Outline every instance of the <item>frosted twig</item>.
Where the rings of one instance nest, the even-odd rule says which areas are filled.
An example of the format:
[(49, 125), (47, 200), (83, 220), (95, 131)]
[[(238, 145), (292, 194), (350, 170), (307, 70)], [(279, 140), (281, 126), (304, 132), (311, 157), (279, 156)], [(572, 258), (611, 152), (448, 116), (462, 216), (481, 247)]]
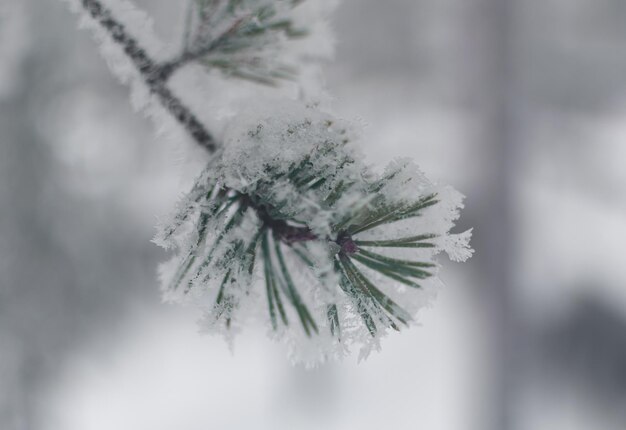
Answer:
[(110, 10), (103, 6), (99, 0), (82, 0), (83, 7), (110, 35), (114, 42), (121, 46), (143, 78), (145, 83), (152, 93), (156, 94), (163, 107), (184, 127), (197, 143), (211, 153), (216, 152), (217, 146), (214, 138), (200, 121), (193, 113), (165, 84), (175, 69), (170, 63), (159, 64), (152, 59), (143, 47), (127, 32), (125, 27), (113, 17)]

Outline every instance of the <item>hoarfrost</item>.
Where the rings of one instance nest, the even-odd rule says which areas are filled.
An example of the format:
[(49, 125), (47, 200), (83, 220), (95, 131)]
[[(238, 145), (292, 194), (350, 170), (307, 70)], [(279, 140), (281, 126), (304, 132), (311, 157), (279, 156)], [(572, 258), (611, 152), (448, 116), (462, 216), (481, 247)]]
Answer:
[[(359, 270), (386, 299), (379, 299), (394, 312), (391, 316), (407, 323), (414, 321), (418, 311), (431, 303), (440, 285), (437, 275), (439, 268), (434, 256), (445, 250), (455, 262), (472, 255), (468, 245), (471, 230), (454, 236), (449, 233), (459, 215), (463, 196), (452, 188), (431, 183), (413, 162), (405, 159), (392, 162), (381, 174), (376, 174), (363, 161), (355, 144), (352, 126), (312, 107), (293, 102), (272, 105), (271, 115), (262, 108), (252, 108), (234, 118), (223, 134), (224, 147), (203, 173), (170, 222), (160, 228), (156, 243), (178, 250), (177, 255), (164, 268), (165, 291), (171, 299), (186, 301), (192, 296), (201, 298), (206, 310), (205, 328), (228, 335), (230, 326), (242, 327), (246, 322), (262, 321), (273, 337), (288, 344), (292, 360), (312, 365), (344, 356), (356, 347), (361, 360), (380, 347), (380, 340), (394, 325), (387, 312), (373, 305), (372, 298), (342, 284), (342, 277), (353, 276), (352, 270)], [(263, 261), (283, 258), (299, 296), (294, 307), (284, 304), (285, 324), (280, 325), (268, 315), (263, 280), (269, 275)], [(379, 258), (400, 261), (416, 260), (430, 271), (414, 288), (389, 275), (379, 263), (369, 265), (367, 246), (382, 246)], [(236, 270), (238, 279), (249, 259), (234, 259), (232, 250), (237, 247), (255, 255), (257, 263), (233, 288), (234, 299), (227, 306), (228, 322), (220, 321), (225, 306), (216, 306), (229, 270)], [(297, 303), (309, 310), (317, 331), (314, 335), (296, 321), (302, 318)], [(242, 223), (222, 234), (236, 212), (243, 209), (249, 218), (245, 227)], [(188, 268), (195, 276), (183, 276), (181, 285), (187, 284), (195, 293), (181, 293), (180, 287), (172, 289), (172, 282), (179, 283), (180, 268)], [(198, 225), (204, 213), (222, 210), (207, 223), (208, 232), (200, 239)], [(339, 255), (351, 256), (360, 254), (364, 256), (338, 271)], [(393, 222), (373, 222), (372, 214), (387, 209)], [(412, 216), (409, 209), (423, 201), (419, 214)], [(416, 246), (402, 238), (423, 237)], [(346, 245), (341, 237), (351, 231), (351, 244)], [(364, 305), (369, 310), (371, 321), (364, 323)], [(276, 251), (262, 251), (266, 239)], [(335, 323), (329, 319), (329, 306), (334, 306)], [(274, 238), (264, 239), (265, 232), (274, 229)], [(340, 335), (332, 334), (334, 323), (340, 328)], [(210, 263), (200, 263), (211, 254)], [(190, 257), (196, 261), (189, 267)]]
[(470, 258), (473, 255), (474, 251), (469, 244), (472, 234), (473, 229), (469, 229), (461, 234), (451, 234), (446, 238), (446, 242), (444, 243), (443, 248), (449, 256), (452, 261), (463, 262)]

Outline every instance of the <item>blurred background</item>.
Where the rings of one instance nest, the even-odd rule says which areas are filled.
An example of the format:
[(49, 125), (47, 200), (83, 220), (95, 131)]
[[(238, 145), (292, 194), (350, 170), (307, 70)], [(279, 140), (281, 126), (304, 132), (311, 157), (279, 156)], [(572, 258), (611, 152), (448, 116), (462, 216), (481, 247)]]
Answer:
[[(365, 123), (364, 150), (371, 161), (380, 164), (399, 156), (413, 156), (429, 176), (454, 185), (468, 197), (457, 232), (473, 226), (475, 256), (463, 266), (444, 261), (444, 287), (434, 307), (421, 313), (421, 326), (385, 339), (382, 350), (358, 365), (355, 357), (310, 371), (290, 365), (280, 347), (252, 329), (238, 338), (232, 354), (222, 339), (199, 335), (192, 310), (160, 303), (155, 266), (168, 255), (151, 243), (156, 217), (167, 213), (185, 186), (181, 150), (154, 134), (151, 123), (131, 110), (127, 89), (111, 76), (89, 32), (77, 30), (76, 19), (60, 1), (0, 0), (0, 428), (5, 430), (196, 429), (371, 429), (488, 430), (626, 429), (626, 25), (626, 3), (622, 0), (343, 0), (331, 21), (337, 37), (336, 60), (323, 66), (336, 113)], [(143, 0), (136, 3), (154, 16), (157, 34), (174, 41), (180, 32), (168, 19), (178, 2)]]

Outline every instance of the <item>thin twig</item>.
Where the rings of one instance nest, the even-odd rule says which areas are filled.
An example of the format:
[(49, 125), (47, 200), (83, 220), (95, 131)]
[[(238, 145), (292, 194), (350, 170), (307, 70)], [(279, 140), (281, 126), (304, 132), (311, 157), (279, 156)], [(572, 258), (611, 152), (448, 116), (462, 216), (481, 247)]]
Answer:
[(166, 86), (167, 81), (175, 69), (169, 64), (160, 65), (151, 58), (143, 47), (127, 32), (125, 27), (113, 17), (110, 10), (103, 6), (99, 0), (82, 0), (83, 7), (109, 34), (115, 43), (119, 44), (140, 73), (151, 92), (156, 94), (163, 107), (184, 127), (197, 143), (211, 153), (217, 151), (217, 145), (214, 138), (188, 107), (184, 105), (180, 99)]

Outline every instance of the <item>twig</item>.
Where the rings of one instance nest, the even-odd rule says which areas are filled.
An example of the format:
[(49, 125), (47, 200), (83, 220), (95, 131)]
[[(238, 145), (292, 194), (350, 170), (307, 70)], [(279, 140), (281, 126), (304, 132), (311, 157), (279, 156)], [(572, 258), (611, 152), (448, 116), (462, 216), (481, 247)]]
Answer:
[(82, 0), (82, 5), (90, 14), (110, 35), (114, 41), (122, 47), (141, 75), (151, 92), (156, 94), (163, 107), (181, 124), (200, 146), (212, 153), (218, 149), (214, 138), (188, 107), (184, 105), (180, 99), (165, 85), (175, 69), (171, 64), (159, 64), (150, 57), (144, 48), (139, 45), (135, 38), (128, 34), (125, 27), (113, 17), (110, 10), (103, 6), (99, 0)]

